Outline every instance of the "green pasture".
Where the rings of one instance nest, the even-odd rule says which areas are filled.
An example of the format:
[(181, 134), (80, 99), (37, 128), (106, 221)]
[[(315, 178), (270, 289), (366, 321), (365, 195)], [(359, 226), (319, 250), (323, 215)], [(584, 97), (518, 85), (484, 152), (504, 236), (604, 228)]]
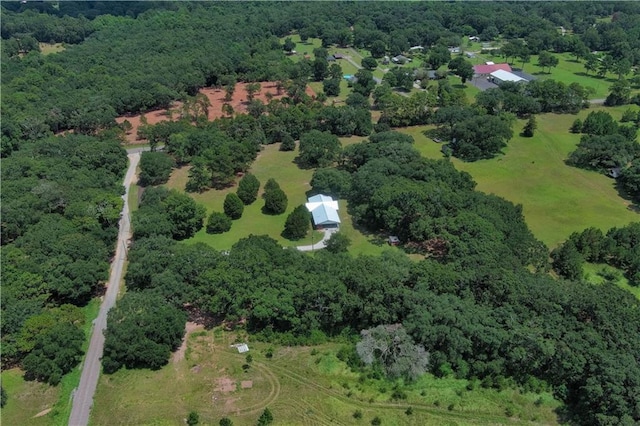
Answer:
[[(189, 411), (198, 411), (202, 424), (215, 425), (224, 416), (229, 417), (235, 425), (254, 425), (266, 406), (272, 411), (275, 425), (319, 424), (369, 424), (374, 417), (379, 417), (384, 425), (486, 425), (509, 424), (557, 424), (556, 409), (561, 405), (548, 394), (524, 393), (514, 389), (490, 390), (468, 385), (468, 381), (449, 378), (439, 379), (427, 374), (411, 385), (398, 384), (406, 394), (406, 399), (393, 400), (391, 396), (393, 384), (383, 380), (361, 379), (335, 356), (341, 344), (327, 343), (311, 347), (281, 347), (253, 341), (246, 335), (237, 335), (217, 329), (207, 331), (200, 329), (188, 335), (184, 359), (173, 358), (168, 365), (157, 371), (141, 370), (123, 370), (100, 378), (89, 425), (136, 424), (173, 425), (182, 424)], [(230, 345), (236, 342), (247, 342), (253, 359), (246, 370), (242, 366), (247, 363), (246, 357)], [(362, 419), (353, 418), (356, 411), (362, 412)], [(404, 414), (408, 407), (412, 407), (413, 415)], [(269, 348), (273, 354), (272, 359), (265, 356)]]
[[(615, 226), (623, 226), (631, 222), (640, 220), (640, 216), (628, 201), (620, 197), (614, 186), (613, 180), (597, 172), (583, 170), (566, 165), (564, 161), (580, 140), (580, 135), (570, 134), (568, 129), (577, 117), (584, 119), (590, 111), (603, 107), (583, 111), (576, 115), (543, 114), (537, 117), (538, 129), (533, 139), (518, 136), (526, 121), (520, 119), (514, 127), (514, 136), (502, 155), (493, 159), (467, 163), (453, 158), (452, 162), (458, 169), (470, 173), (478, 184), (477, 189), (487, 193), (493, 193), (522, 206), (526, 222), (536, 237), (552, 248), (556, 246), (572, 233), (592, 226), (605, 230)], [(417, 148), (428, 158), (442, 158), (441, 145), (424, 136), (423, 131), (430, 127), (422, 126), (401, 130), (414, 136)], [(606, 108), (618, 120), (626, 107)]]
[[(47, 384), (33, 381), (25, 381), (23, 377), (24, 372), (17, 368), (3, 371), (1, 375), (2, 384), (8, 395), (7, 405), (3, 408), (1, 418), (2, 424), (11, 425), (54, 425), (67, 426), (71, 410), (71, 395), (73, 391), (79, 384), (82, 363), (62, 378), (61, 382), (58, 386), (54, 387)], [(94, 298), (82, 309), (85, 316), (85, 321), (83, 328), (86, 337), (83, 347), (83, 351), (87, 351), (92, 329), (92, 322), (97, 316), (100, 306), (100, 298)]]
[(58, 399), (60, 394), (60, 389), (43, 383), (35, 382), (25, 381), (23, 377), (24, 372), (16, 368), (8, 370), (4, 370), (1, 374), (2, 387), (7, 391), (8, 399), (6, 405), (2, 408), (1, 415), (2, 424), (11, 425), (22, 425), (45, 426), (52, 424), (52, 416), (45, 410), (50, 410)]

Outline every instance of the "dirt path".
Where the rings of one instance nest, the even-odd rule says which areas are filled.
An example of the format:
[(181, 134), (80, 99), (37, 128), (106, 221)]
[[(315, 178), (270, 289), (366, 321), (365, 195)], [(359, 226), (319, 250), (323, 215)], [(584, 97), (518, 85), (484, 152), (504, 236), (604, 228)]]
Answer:
[(183, 360), (185, 356), (189, 334), (199, 328), (203, 328), (202, 326), (193, 322), (187, 322), (185, 326), (185, 334), (182, 341), (181, 346), (173, 353), (172, 358), (172, 362), (175, 364)]

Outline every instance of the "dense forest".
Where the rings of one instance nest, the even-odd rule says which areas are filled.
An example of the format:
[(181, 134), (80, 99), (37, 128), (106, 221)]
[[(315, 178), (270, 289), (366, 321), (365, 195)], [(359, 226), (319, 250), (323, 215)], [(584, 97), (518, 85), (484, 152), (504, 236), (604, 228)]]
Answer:
[[(590, 93), (578, 84), (567, 85), (551, 80), (503, 87), (480, 93), (473, 104), (445, 79), (416, 94), (401, 96), (391, 89), (407, 86), (405, 73), (393, 71), (378, 85), (368, 69), (361, 70), (344, 105), (324, 103), (343, 73), (325, 60), (327, 46), (365, 47), (377, 57), (402, 53), (416, 45), (427, 46), (428, 63), (445, 67), (465, 80), (467, 64), (443, 52), (466, 36), (508, 41), (503, 57), (569, 52), (589, 63), (591, 51), (607, 52), (600, 66), (622, 71), (640, 66), (640, 6), (634, 2), (544, 3), (399, 3), (3, 2), (1, 11), (2, 157), (2, 365), (21, 365), (27, 377), (55, 384), (81, 360), (84, 316), (80, 308), (102, 292), (113, 253), (124, 192), (120, 182), (128, 160), (121, 144), (125, 130), (114, 118), (164, 107), (179, 99), (194, 109), (179, 120), (140, 129), (154, 148), (162, 143), (166, 151), (143, 156), (141, 182), (149, 185), (132, 220), (134, 237), (126, 279), (127, 291), (110, 314), (103, 365), (107, 373), (124, 366), (160, 368), (181, 340), (187, 315), (195, 310), (220, 320), (247, 320), (247, 329), (261, 338), (293, 344), (311, 342), (342, 335), (355, 342), (343, 357), (357, 371), (375, 360), (365, 347), (377, 336), (395, 332), (414, 349), (416, 370), (409, 371), (389, 360), (380, 360), (390, 377), (414, 378), (421, 371), (479, 379), (488, 387), (510, 384), (529, 390), (551, 390), (566, 403), (568, 419), (576, 424), (631, 425), (640, 421), (640, 309), (636, 298), (611, 284), (596, 286), (581, 282), (582, 262), (604, 262), (621, 269), (637, 286), (640, 237), (637, 223), (603, 232), (592, 228), (573, 235), (552, 253), (527, 229), (520, 206), (476, 191), (471, 176), (457, 171), (448, 160), (425, 160), (413, 146), (412, 138), (389, 130), (397, 126), (436, 124), (435, 135), (449, 142), (446, 152), (468, 161), (495, 157), (512, 136), (515, 117), (526, 118), (541, 112), (574, 113), (587, 106)], [(348, 200), (353, 221), (372, 233), (397, 235), (405, 251), (425, 257), (418, 262), (396, 252), (354, 258), (342, 249), (322, 251), (313, 256), (283, 248), (267, 237), (255, 236), (239, 241), (229, 252), (180, 243), (205, 225), (205, 209), (183, 193), (150, 186), (166, 181), (173, 165), (191, 164), (188, 191), (229, 187), (238, 172), (246, 172), (263, 144), (279, 142), (293, 148), (300, 139), (299, 167), (315, 168), (311, 188)], [(630, 110), (619, 124), (603, 114), (593, 114), (571, 130), (584, 135), (568, 163), (608, 173), (619, 168), (622, 191), (636, 198), (640, 188), (637, 141), (638, 110)], [(247, 112), (209, 122), (197, 90), (209, 86), (232, 88), (236, 82), (276, 81), (283, 98), (252, 102)], [(323, 42), (313, 60), (291, 61), (280, 39), (294, 33)], [(628, 81), (621, 78), (606, 101), (611, 105), (633, 102)], [(365, 142), (342, 149), (335, 136), (363, 135)], [(64, 43), (64, 52), (42, 55), (39, 43)], [(304, 89), (309, 81), (322, 81), (325, 92), (309, 97)], [(372, 123), (371, 108), (381, 111), (379, 123)], [(561, 26), (571, 34), (563, 38), (557, 28)]]

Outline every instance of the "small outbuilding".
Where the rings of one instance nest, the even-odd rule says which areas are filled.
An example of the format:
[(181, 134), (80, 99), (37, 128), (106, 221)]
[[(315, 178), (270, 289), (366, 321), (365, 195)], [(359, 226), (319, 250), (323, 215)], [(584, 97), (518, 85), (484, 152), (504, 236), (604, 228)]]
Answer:
[(389, 245), (396, 246), (401, 242), (397, 236), (389, 236), (388, 241)]

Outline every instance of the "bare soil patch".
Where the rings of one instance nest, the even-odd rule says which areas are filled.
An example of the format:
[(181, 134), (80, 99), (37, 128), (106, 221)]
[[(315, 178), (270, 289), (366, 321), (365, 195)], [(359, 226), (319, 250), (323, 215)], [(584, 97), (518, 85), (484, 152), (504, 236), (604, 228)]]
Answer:
[(229, 377), (221, 377), (216, 380), (217, 387), (213, 390), (217, 392), (228, 393), (232, 392), (236, 390), (236, 382), (232, 379)]
[(253, 386), (253, 381), (251, 380), (247, 380), (249, 381), (241, 381), (241, 388), (244, 389), (251, 389)]
[[(232, 100), (229, 102), (224, 101), (225, 95), (225, 91), (221, 88), (202, 88), (199, 92), (207, 96), (211, 105), (208, 110), (208, 119), (211, 120), (225, 116), (222, 110), (222, 106), (226, 103), (230, 104), (236, 113), (244, 113), (247, 111), (248, 99), (248, 94), (246, 89), (247, 83), (237, 83), (235, 89)], [(116, 122), (120, 124), (126, 120), (130, 122), (132, 126), (132, 130), (126, 133), (126, 139), (128, 143), (145, 143), (144, 139), (137, 139), (137, 133), (142, 121), (141, 117), (144, 116), (148, 124), (152, 125), (164, 121), (178, 119), (178, 112), (182, 104), (179, 102), (174, 102), (170, 108), (151, 111), (143, 114), (121, 116), (116, 118)], [(278, 99), (284, 97), (286, 93), (283, 89), (279, 95), (275, 82), (261, 82), (261, 89), (258, 93), (254, 94), (254, 99), (260, 100), (267, 104), (269, 98)], [(306, 93), (310, 96), (315, 96), (315, 92), (307, 85)]]
[(36, 418), (44, 416), (50, 412), (51, 412), (52, 408), (47, 408), (38, 413), (34, 416), (32, 417)]

